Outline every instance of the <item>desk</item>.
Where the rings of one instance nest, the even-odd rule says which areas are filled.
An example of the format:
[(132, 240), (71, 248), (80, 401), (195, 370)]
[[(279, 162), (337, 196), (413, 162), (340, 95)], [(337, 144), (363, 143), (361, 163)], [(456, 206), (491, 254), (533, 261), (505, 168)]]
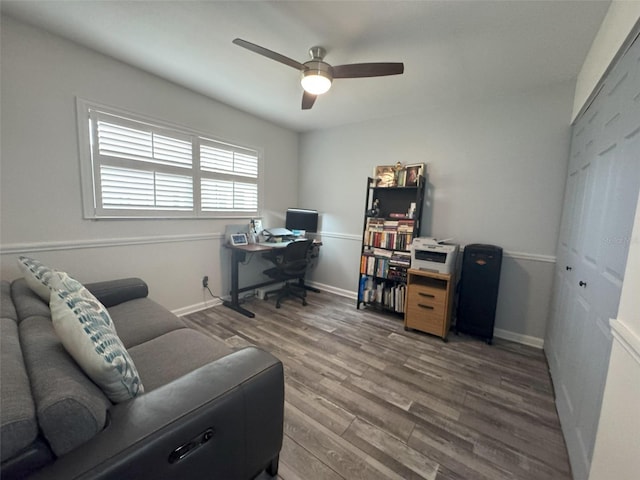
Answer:
[[(239, 285), (239, 264), (244, 261), (247, 253), (266, 253), (286, 247), (281, 244), (275, 246), (267, 243), (252, 244), (236, 246), (228, 244), (224, 245), (230, 249), (232, 254), (231, 263), (231, 289), (230, 293), (231, 297), (231, 301), (223, 300), (223, 305), (236, 311), (250, 318), (256, 317), (254, 313), (240, 306), (239, 297), (240, 293), (256, 289), (265, 286), (282, 282), (275, 280), (269, 280), (240, 288)], [(318, 247), (323, 243), (314, 240), (313, 246)]]

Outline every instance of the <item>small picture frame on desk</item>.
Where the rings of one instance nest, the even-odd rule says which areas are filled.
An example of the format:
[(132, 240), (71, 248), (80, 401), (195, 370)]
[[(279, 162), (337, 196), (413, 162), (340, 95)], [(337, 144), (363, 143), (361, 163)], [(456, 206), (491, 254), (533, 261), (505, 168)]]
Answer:
[(238, 233), (234, 234), (230, 234), (230, 244), (234, 246), (237, 246), (248, 245), (248, 241), (247, 236), (245, 233)]
[(418, 185), (418, 181), (419, 177), (424, 175), (424, 163), (420, 163), (418, 164), (406, 165), (406, 174), (404, 186), (409, 187), (414, 187)]

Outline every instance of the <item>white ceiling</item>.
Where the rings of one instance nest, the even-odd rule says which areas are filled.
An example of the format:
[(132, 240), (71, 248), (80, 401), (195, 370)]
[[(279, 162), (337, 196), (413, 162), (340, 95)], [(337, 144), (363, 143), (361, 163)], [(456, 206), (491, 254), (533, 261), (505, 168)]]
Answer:
[[(447, 108), (454, 103), (512, 94), (563, 81), (575, 79), (611, 1), (580, 0), (508, 1), (205, 1), (2, 1), (2, 12), (45, 29), (245, 111), (301, 132), (379, 118)], [(309, 46), (320, 45), (327, 49), (326, 61), (331, 64), (402, 61), (406, 72), (400, 76), (336, 80), (328, 93), (318, 98), (312, 110), (302, 111), (300, 105), (302, 93), (298, 71), (230, 43), (238, 36), (301, 62), (307, 61)]]

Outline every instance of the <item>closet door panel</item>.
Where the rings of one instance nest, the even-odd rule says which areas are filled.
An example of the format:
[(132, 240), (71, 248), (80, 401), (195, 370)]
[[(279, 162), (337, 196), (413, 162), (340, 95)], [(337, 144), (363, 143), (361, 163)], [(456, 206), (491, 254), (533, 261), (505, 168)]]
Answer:
[(608, 320), (616, 317), (625, 270), (633, 222), (640, 184), (640, 41), (636, 41), (614, 68), (591, 105), (574, 126), (564, 207), (557, 249), (557, 264), (553, 300), (545, 347), (556, 392), (556, 402), (575, 479), (587, 479), (598, 425), (612, 341)]
[(579, 410), (576, 415), (576, 435), (580, 446), (579, 450), (581, 455), (584, 455), (589, 462), (592, 457), (596, 436), (608, 366), (612, 339), (607, 321), (592, 312), (584, 335), (584, 352), (582, 370), (589, 373), (585, 377), (585, 382), (582, 392), (582, 397)]

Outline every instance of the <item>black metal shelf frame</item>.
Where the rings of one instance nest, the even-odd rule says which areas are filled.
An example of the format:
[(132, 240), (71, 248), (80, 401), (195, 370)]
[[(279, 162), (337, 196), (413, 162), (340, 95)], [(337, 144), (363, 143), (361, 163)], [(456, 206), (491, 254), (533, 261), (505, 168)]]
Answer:
[[(410, 250), (380, 247), (366, 244), (367, 218), (377, 218), (385, 220), (406, 220), (410, 219), (414, 221), (413, 225), (412, 238), (420, 237), (420, 226), (424, 201), (425, 183), (425, 178), (420, 175), (416, 186), (404, 187), (377, 187), (373, 178), (367, 177), (365, 209), (363, 217), (361, 248), (361, 262), (365, 250), (377, 248), (389, 251), (396, 251), (406, 253)], [(360, 273), (359, 278), (357, 305), (358, 310), (361, 306), (373, 307), (377, 310), (382, 310), (401, 313), (388, 308), (377, 302), (367, 302), (362, 299), (362, 289), (361, 284), (363, 276), (370, 277), (378, 284), (383, 283), (390, 286), (407, 285), (405, 280), (381, 277)], [(407, 213), (413, 201), (416, 205), (413, 218), (393, 216), (391, 214)], [(377, 215), (373, 216), (370, 214), (374, 208), (377, 204)]]

